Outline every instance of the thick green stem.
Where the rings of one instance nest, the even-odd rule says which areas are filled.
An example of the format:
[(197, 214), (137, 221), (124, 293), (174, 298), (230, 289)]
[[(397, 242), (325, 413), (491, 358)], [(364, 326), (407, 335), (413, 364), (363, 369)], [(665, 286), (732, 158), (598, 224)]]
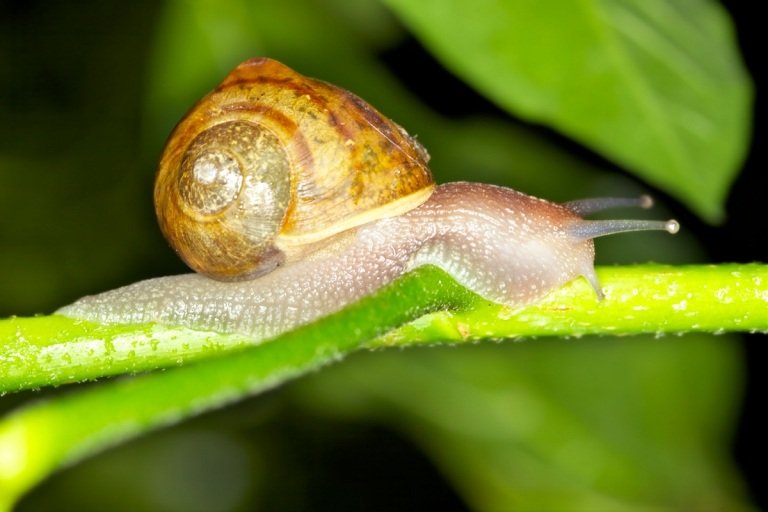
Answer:
[(609, 334), (620, 335), (649, 333), (658, 334), (700, 332), (718, 333), (733, 332), (768, 332), (768, 264), (722, 264), (718, 265), (675, 266), (650, 265), (598, 268), (598, 274), (606, 298), (599, 302), (585, 280), (577, 280), (552, 293), (534, 305), (513, 309), (488, 303), (476, 302), (472, 308), (456, 312), (437, 312), (390, 333), (375, 341), (374, 346), (411, 344), (419, 342), (434, 343), (442, 340), (491, 339), (542, 336), (577, 336), (589, 334)]
[[(464, 291), (462, 308), (448, 308), (459, 288), (448, 276), (436, 269), (423, 269), (384, 289), (365, 301), (370, 322), (379, 323), (378, 313), (397, 307), (410, 320), (416, 320), (426, 301), (432, 300), (447, 307), (435, 307), (432, 314), (398, 330), (390, 331), (401, 324), (384, 326), (385, 336), (369, 344), (376, 346), (549, 335), (622, 334), (688, 332), (768, 331), (768, 265), (730, 265), (673, 267), (653, 265), (601, 268), (598, 273), (606, 295), (606, 300), (598, 301), (587, 283), (579, 279), (554, 292), (535, 305), (513, 309), (488, 302)], [(0, 319), (0, 391), (11, 391), (47, 385), (56, 385), (111, 375), (169, 367), (245, 348), (263, 341), (240, 335), (206, 332), (155, 324), (129, 325), (102, 325), (53, 315), (40, 317)], [(407, 301), (403, 300), (401, 291), (406, 283), (418, 291)], [(354, 330), (344, 329), (338, 333), (328, 333), (330, 339), (343, 332), (346, 340)]]

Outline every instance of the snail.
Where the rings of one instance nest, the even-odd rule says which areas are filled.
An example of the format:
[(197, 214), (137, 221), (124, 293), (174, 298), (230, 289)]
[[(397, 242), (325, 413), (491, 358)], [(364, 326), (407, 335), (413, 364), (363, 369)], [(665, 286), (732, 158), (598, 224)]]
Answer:
[(408, 133), (354, 94), (324, 82), (302, 76), (277, 61), (259, 57), (242, 63), (215, 89), (194, 106), (173, 131), (161, 157), (155, 184), (155, 204), (160, 228), (176, 252), (197, 273), (151, 279), (82, 299), (59, 310), (59, 314), (104, 322), (131, 323), (156, 322), (268, 338), (343, 308), (420, 265), (432, 264), (444, 269), (461, 284), (489, 300), (514, 307), (531, 303), (580, 275), (590, 282), (600, 300), (603, 295), (594, 270), (594, 237), (635, 230), (678, 231), (677, 221), (585, 220), (581, 216), (616, 206), (650, 206), (650, 199), (597, 198), (558, 204), (498, 186), (465, 182), (435, 185), (427, 164), (429, 157), (425, 149)]

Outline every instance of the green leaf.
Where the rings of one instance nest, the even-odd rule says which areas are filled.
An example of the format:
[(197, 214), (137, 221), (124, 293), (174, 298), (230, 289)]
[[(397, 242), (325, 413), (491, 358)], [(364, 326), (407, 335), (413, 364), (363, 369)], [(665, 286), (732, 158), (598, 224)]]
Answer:
[(728, 16), (720, 6), (708, 0), (666, 1), (578, 1), (426, 0), (422, 1), (386, 0), (424, 43), (454, 72), (504, 108), (528, 120), (552, 126), (611, 159), (682, 200), (708, 221), (720, 221), (727, 190), (743, 159), (749, 139), (751, 86), (741, 61)]

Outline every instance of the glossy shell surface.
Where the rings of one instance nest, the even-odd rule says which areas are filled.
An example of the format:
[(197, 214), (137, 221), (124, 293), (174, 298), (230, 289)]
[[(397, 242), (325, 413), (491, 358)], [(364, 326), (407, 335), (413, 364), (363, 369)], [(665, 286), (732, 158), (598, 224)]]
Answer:
[(426, 150), (400, 127), (353, 94), (338, 87), (300, 75), (277, 61), (262, 58), (246, 61), (231, 72), (217, 88), (197, 103), (172, 133), (161, 159), (155, 186), (155, 204), (161, 230), (182, 259), (196, 271), (224, 280), (248, 278), (268, 271), (270, 265), (302, 257), (308, 246), (316, 245), (339, 232), (382, 218), (401, 214), (423, 203), (434, 190)]

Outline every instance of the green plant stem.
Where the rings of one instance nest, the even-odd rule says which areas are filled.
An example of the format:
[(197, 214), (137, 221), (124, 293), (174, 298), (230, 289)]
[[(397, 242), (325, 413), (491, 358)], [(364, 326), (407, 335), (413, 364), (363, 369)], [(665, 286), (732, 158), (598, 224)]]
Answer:
[[(674, 267), (654, 265), (602, 268), (597, 270), (607, 298), (599, 302), (584, 279), (575, 280), (534, 305), (513, 309), (487, 302), (465, 291), (461, 308), (436, 307), (426, 318), (412, 313), (406, 318), (413, 323), (396, 330), (397, 325), (387, 325), (382, 338), (369, 342), (371, 347), (546, 335), (621, 334), (694, 332), (768, 331), (768, 266), (755, 264), (732, 264), (728, 265)], [(173, 366), (245, 348), (263, 341), (242, 335), (207, 332), (156, 324), (126, 325), (112, 324), (104, 325), (52, 315), (40, 317), (0, 319), (0, 391), (11, 391)], [(416, 280), (408, 279), (420, 292), (404, 303), (400, 294), (403, 280), (371, 296), (369, 320), (376, 323), (378, 312), (396, 307), (404, 313), (424, 312), (423, 305), (431, 295), (437, 303), (450, 304), (457, 288), (455, 282), (442, 272), (434, 269), (414, 273)], [(348, 329), (328, 335), (349, 337), (354, 331)]]
[(597, 271), (606, 300), (598, 301), (589, 285), (582, 279), (575, 280), (533, 305), (514, 309), (479, 301), (470, 308), (452, 312), (442, 311), (433, 313), (374, 341), (370, 346), (408, 345), (421, 342), (432, 344), (444, 340), (454, 341), (544, 336), (619, 335), (650, 333), (659, 335), (695, 332), (719, 333), (732, 332), (768, 332), (768, 264), (721, 264), (680, 266), (650, 265), (598, 268)]
[[(439, 308), (459, 307), (471, 299), (471, 295), (440, 271), (433, 268), (424, 268), (401, 279), (387, 294), (389, 305), (381, 303), (377, 296), (367, 298), (341, 312), (280, 336), (273, 342), (172, 370), (109, 383), (86, 391), (40, 402), (15, 412), (0, 422), (0, 510), (11, 505), (16, 499), (57, 467), (154, 428), (215, 408), (275, 386), (287, 380), (337, 360), (388, 329)], [(436, 286), (431, 291), (422, 289), (422, 279), (433, 281)], [(418, 304), (417, 307), (401, 308), (400, 304)]]
[[(110, 383), (24, 407), (0, 421), (0, 507), (10, 504), (54, 469), (139, 434), (259, 392), (337, 360), (361, 348), (508, 337), (521, 335), (652, 332), (768, 330), (768, 265), (723, 265), (710, 267), (671, 267), (649, 266), (600, 270), (607, 299), (598, 303), (587, 285), (578, 279), (536, 305), (514, 310), (491, 304), (470, 293), (437, 268), (427, 266), (409, 274), (379, 292), (338, 313), (278, 337), (275, 341), (243, 349), (243, 337), (233, 337), (232, 353), (222, 354), (222, 346), (217, 345), (211, 358), (180, 368)], [(22, 337), (39, 349), (66, 343), (66, 335), (46, 344), (44, 331), (25, 330), (26, 320), (35, 326), (38, 319), (6, 319), (2, 333), (13, 332), (17, 343)], [(22, 380), (18, 374), (2, 376), (6, 389), (18, 387)], [(50, 371), (56, 374), (48, 383), (66, 382), (59, 374), (67, 370), (58, 367)], [(168, 360), (172, 365), (180, 353), (172, 350)], [(92, 358), (104, 370), (103, 355)], [(121, 326), (120, 336), (137, 328)], [(43, 363), (39, 361), (28, 368), (37, 369)], [(168, 343), (183, 342), (168, 336)], [(146, 326), (138, 330), (146, 337)], [(76, 367), (88, 366), (82, 360)], [(189, 346), (206, 346), (196, 342)]]

